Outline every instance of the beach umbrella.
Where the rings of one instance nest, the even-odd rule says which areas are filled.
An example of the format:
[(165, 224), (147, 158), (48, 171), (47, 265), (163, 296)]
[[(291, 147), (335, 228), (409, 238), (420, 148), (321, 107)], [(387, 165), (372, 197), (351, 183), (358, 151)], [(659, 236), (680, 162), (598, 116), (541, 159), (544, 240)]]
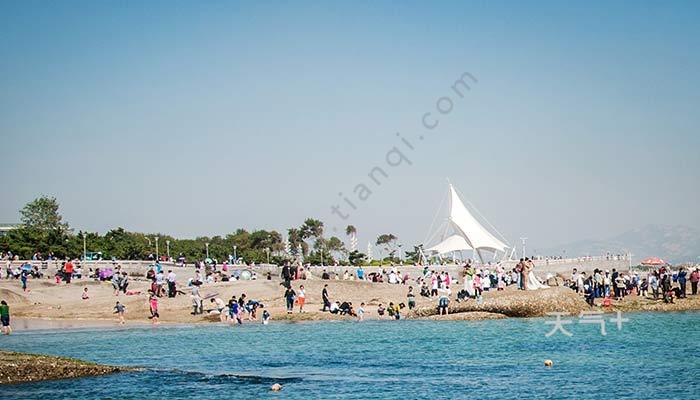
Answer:
[(658, 257), (650, 257), (646, 259), (644, 259), (641, 263), (642, 265), (649, 266), (660, 266), (668, 264), (663, 260)]

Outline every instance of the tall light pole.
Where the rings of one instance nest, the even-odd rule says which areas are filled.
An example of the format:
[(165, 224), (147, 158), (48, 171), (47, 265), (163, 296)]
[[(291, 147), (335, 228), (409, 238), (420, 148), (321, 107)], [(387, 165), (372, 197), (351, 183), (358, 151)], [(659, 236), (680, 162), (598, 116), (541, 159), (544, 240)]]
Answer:
[(86, 254), (86, 234), (87, 233), (83, 232), (83, 262), (87, 261)]
[(526, 256), (526, 240), (529, 238), (525, 237), (521, 237), (522, 245), (522, 258), (525, 258)]
[(156, 235), (155, 240), (156, 256), (156, 260), (159, 260), (159, 249), (158, 245), (159, 237), (157, 236)]
[(237, 249), (237, 245), (234, 245), (233, 247), (234, 253), (233, 251), (234, 264), (238, 263), (237, 262), (237, 253), (236, 255)]
[(267, 254), (267, 264), (270, 264), (270, 248), (268, 247), (266, 248), (265, 249), (265, 250)]
[(209, 243), (207, 243), (209, 242), (205, 243), (206, 253), (206, 257), (208, 260), (209, 256)]
[(166, 240), (166, 247), (168, 261), (170, 258), (170, 240)]

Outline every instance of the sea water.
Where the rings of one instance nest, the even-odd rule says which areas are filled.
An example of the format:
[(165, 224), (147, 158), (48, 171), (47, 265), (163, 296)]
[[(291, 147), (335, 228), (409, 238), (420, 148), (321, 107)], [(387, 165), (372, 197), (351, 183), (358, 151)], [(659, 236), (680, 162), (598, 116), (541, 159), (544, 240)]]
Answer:
[[(554, 318), (474, 321), (367, 321), (248, 324), (241, 326), (214, 325), (84, 329), (18, 332), (8, 337), (0, 337), (0, 349), (66, 356), (107, 364), (144, 367), (141, 371), (89, 378), (0, 386), (0, 399), (139, 399), (150, 398), (185, 399), (283, 398), (288, 399), (342, 398), (355, 399), (488, 398), (501, 399), (548, 398), (554, 399), (649, 398), (680, 399), (697, 398), (700, 392), (698, 377), (700, 370), (700, 312), (683, 313), (641, 313), (622, 315), (628, 320), (619, 328), (611, 319), (615, 315), (605, 315), (607, 335), (602, 335), (600, 323), (584, 324), (576, 316), (562, 317), (572, 323), (562, 325), (572, 336), (557, 332), (548, 337)], [(274, 383), (283, 384), (283, 390), (276, 394), (268, 389)], [(555, 362), (549, 369), (542, 363), (548, 358)]]

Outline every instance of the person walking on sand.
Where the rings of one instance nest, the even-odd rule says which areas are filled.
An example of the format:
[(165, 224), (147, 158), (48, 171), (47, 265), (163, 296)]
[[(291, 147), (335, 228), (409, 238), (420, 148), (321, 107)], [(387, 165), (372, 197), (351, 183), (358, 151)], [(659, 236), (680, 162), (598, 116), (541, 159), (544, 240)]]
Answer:
[(10, 314), (9, 307), (8, 303), (3, 299), (0, 303), (0, 319), (2, 327), (2, 334), (9, 335), (12, 331), (10, 324)]
[(299, 306), (299, 312), (302, 313), (305, 302), (305, 292), (304, 285), (301, 285), (298, 294), (297, 302)]
[(27, 292), (28, 291), (27, 286), (27, 281), (29, 273), (28, 270), (27, 270), (23, 268), (20, 274), (20, 279), (22, 284), (22, 288), (24, 292)]
[(287, 313), (288, 314), (292, 314), (293, 310), (294, 303), (296, 295), (295, 291), (290, 287), (288, 287), (285, 291), (284, 298), (286, 299)]
[(154, 294), (151, 290), (150, 295), (150, 297), (149, 301), (151, 316), (149, 317), (154, 325), (158, 324), (159, 315), (158, 308), (158, 298), (155, 293)]
[(119, 322), (121, 325), (125, 324), (125, 320), (124, 315), (126, 306), (125, 306), (118, 301), (117, 301), (115, 306), (114, 309), (114, 313), (118, 314)]

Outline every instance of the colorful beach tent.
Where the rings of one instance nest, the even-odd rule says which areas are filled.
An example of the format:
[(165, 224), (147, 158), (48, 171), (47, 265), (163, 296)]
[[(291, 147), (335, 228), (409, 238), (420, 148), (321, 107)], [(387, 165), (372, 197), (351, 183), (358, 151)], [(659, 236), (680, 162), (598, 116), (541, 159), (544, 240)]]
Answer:
[(667, 263), (663, 260), (657, 257), (650, 257), (646, 259), (644, 259), (641, 263), (642, 265), (651, 266), (657, 266), (666, 265)]

